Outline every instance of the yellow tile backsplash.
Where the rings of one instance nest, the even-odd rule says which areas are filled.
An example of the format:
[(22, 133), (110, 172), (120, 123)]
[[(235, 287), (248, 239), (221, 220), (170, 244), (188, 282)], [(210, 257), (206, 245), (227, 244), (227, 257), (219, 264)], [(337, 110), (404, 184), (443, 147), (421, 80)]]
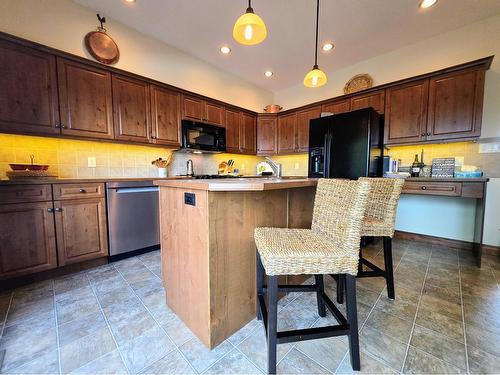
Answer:
[[(36, 164), (50, 164), (49, 170), (55, 173), (61, 178), (124, 177), (157, 177), (157, 169), (150, 162), (160, 157), (166, 158), (173, 150), (154, 147), (135, 145), (127, 145), (94, 141), (74, 140), (28, 136), (0, 134), (0, 178), (6, 179), (6, 172), (10, 170), (9, 163), (30, 163), (30, 155), (34, 155)], [(96, 167), (88, 167), (88, 157), (96, 157)]]

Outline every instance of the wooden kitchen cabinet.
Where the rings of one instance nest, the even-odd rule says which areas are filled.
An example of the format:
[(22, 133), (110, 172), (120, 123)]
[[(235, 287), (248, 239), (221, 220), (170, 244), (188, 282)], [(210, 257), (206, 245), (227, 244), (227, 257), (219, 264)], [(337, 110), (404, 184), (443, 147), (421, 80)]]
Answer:
[(182, 97), (182, 116), (185, 118), (197, 121), (203, 121), (215, 125), (224, 126), (225, 114), (225, 110), (223, 106), (211, 101), (207, 101), (197, 97), (184, 95)]
[(115, 139), (149, 143), (151, 133), (150, 128), (150, 99), (149, 84), (144, 81), (138, 80), (123, 76), (117, 76), (113, 75), (112, 79), (113, 95), (113, 118), (115, 133)]
[(258, 116), (257, 123), (257, 155), (273, 155), (277, 154), (277, 114), (264, 114)]
[(427, 132), (427, 140), (454, 139), (476, 137), (480, 136), (483, 99), (485, 69), (471, 69), (468, 70), (450, 73), (435, 77), (430, 79), (429, 88), (429, 104)]
[(240, 114), (241, 121), (240, 122), (240, 140), (241, 144), (240, 148), (242, 153), (246, 154), (255, 155), (256, 153), (256, 116), (242, 112)]
[(385, 113), (385, 121), (384, 144), (398, 144), (419, 142), (426, 139), (427, 127), (427, 117), (429, 84), (429, 80), (423, 80), (409, 83), (404, 85), (391, 87), (386, 90)]
[(349, 112), (351, 108), (351, 104), (350, 99), (344, 99), (340, 100), (333, 100), (333, 101), (322, 104), (321, 108), (321, 112), (330, 112), (334, 114)]
[(151, 138), (153, 143), (180, 147), (181, 141), (180, 114), (180, 94), (174, 91), (160, 87), (155, 85), (151, 85), (151, 108), (152, 126)]
[(321, 107), (319, 106), (306, 109), (297, 112), (296, 138), (295, 148), (297, 152), (307, 152), (309, 148), (309, 130), (310, 120), (321, 117)]
[(240, 124), (241, 120), (240, 116), (240, 112), (232, 109), (227, 108), (225, 112), (226, 120), (225, 118), (226, 138), (226, 146), (227, 152), (233, 152), (240, 153)]
[(277, 146), (277, 150), (278, 154), (288, 154), (296, 152), (296, 140), (297, 118), (297, 112), (293, 112), (288, 114), (282, 115), (278, 115), (278, 127)]
[(17, 203), (0, 205), (0, 280), (52, 269), (57, 267), (56, 242), (53, 214), (53, 202)]
[(112, 103), (111, 74), (105, 70), (69, 60), (57, 58), (58, 74), (59, 97), (61, 120), (61, 133), (65, 135), (107, 139), (113, 139), (112, 114)]
[(371, 107), (375, 109), (379, 114), (384, 114), (385, 90), (378, 90), (380, 91), (371, 92), (366, 94), (362, 94), (351, 97), (350, 102), (350, 110), (353, 111), (358, 109), (362, 109)]
[(105, 198), (87, 198), (85, 199), (79, 199), (54, 202), (54, 209), (57, 244), (57, 250), (59, 266), (80, 262), (109, 255), (108, 254)]
[(60, 133), (58, 126), (60, 120), (57, 87), (56, 62), (55, 56), (16, 44), (0, 40), (0, 131), (20, 133), (56, 135)]

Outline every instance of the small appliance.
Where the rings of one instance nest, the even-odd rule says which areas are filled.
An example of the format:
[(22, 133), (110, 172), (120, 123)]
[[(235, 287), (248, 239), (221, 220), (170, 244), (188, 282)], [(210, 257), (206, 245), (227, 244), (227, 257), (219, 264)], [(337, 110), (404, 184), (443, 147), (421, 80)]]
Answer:
[(200, 122), (198, 122), (187, 120), (182, 120), (182, 148), (187, 151), (221, 152), (226, 152), (226, 137), (225, 128)]

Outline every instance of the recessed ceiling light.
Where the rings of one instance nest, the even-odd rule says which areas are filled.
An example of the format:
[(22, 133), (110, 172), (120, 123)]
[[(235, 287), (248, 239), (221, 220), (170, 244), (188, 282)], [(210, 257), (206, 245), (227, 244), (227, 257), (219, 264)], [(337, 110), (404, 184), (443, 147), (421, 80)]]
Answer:
[(267, 71), (264, 73), (266, 77), (271, 77), (273, 76), (273, 72), (271, 71)]
[(322, 45), (324, 46), (322, 48), (324, 52), (329, 51), (333, 49), (334, 48), (334, 44), (330, 42), (328, 42)]
[(231, 51), (230, 47), (226, 46), (222, 46), (220, 49), (221, 53), (225, 54), (229, 54)]
[(127, 3), (134, 3), (137, 1), (135, 0), (123, 0)]
[(424, 8), (422, 9), (428, 8), (436, 4), (437, 0), (422, 0), (420, 3), (420, 8)]

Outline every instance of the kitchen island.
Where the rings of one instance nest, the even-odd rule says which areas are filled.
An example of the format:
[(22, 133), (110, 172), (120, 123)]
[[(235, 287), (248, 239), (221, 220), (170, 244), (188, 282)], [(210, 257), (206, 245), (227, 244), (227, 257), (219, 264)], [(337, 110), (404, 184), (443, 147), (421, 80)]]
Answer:
[(160, 227), (163, 281), (167, 295), (167, 304), (185, 323), (207, 347), (214, 348), (255, 317), (255, 248), (253, 233), (255, 227), (266, 226), (297, 228), (310, 228), (317, 180), (305, 178), (235, 178), (220, 180), (199, 180), (191, 179), (154, 181), (160, 188)]

